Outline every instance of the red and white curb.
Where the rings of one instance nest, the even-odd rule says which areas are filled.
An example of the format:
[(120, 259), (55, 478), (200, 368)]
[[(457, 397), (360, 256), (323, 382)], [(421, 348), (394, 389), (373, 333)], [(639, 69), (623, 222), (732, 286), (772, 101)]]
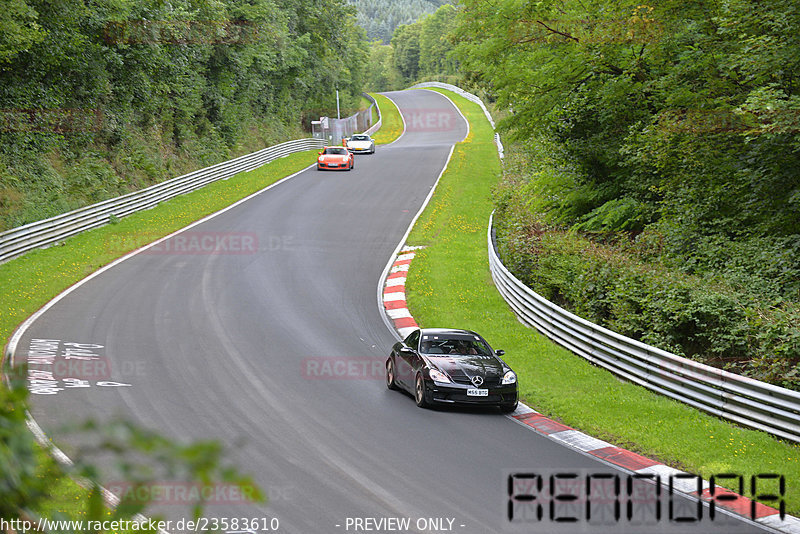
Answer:
[[(779, 532), (789, 534), (800, 534), (800, 519), (786, 514), (782, 519), (779, 510), (751, 500), (719, 486), (715, 486), (713, 495), (709, 481), (701, 480), (702, 491), (698, 493), (698, 479), (690, 474), (593, 437), (546, 417), (521, 402), (517, 409), (508, 416), (529, 429), (571, 448), (632, 473), (659, 476), (662, 484), (667, 487), (671, 479), (673, 490), (709, 503), (713, 501), (715, 506)], [(383, 288), (383, 308), (402, 339), (419, 327), (407, 307), (405, 288), (408, 270), (415, 255), (414, 250), (421, 247), (403, 246), (391, 266)]]
[(410, 263), (415, 255), (414, 250), (422, 247), (414, 247), (404, 246), (399, 253), (390, 268), (383, 290), (383, 304), (385, 312), (400, 335), (403, 339), (419, 327), (407, 308), (405, 289), (406, 278)]
[(792, 534), (800, 534), (800, 519), (786, 514), (782, 520), (779, 510), (754, 501), (748, 498), (716, 485), (713, 491), (708, 480), (701, 480), (701, 493), (697, 492), (698, 480), (694, 476), (656, 461), (590, 436), (544, 416), (524, 404), (520, 404), (517, 410), (509, 416), (519, 423), (553, 440), (635, 474), (658, 475), (663, 485), (667, 486), (671, 476), (674, 490), (706, 502), (714, 501), (715, 506), (729, 511), (736, 515), (743, 516), (777, 531)]

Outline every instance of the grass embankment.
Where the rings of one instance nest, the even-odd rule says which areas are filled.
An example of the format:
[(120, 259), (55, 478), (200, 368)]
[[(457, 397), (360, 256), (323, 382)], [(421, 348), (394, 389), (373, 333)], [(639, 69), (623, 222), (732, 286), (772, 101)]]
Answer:
[(468, 139), (458, 145), (429, 205), (416, 224), (408, 240), (408, 245), (426, 245), (417, 254), (409, 273), (406, 289), (410, 309), (419, 324), (428, 327), (452, 327), (472, 329), (483, 334), (494, 347), (506, 349), (505, 359), (519, 374), (521, 398), (534, 409), (594, 436), (707, 478), (714, 474), (733, 473), (743, 476), (746, 489), (753, 474), (777, 473), (785, 476), (787, 512), (800, 514), (800, 446), (779, 441), (764, 433), (740, 428), (634, 385), (620, 381), (608, 372), (557, 346), (535, 331), (520, 324), (495, 288), (488, 267), (486, 236), (488, 219), (492, 210), (491, 194), (501, 172), (492, 130), (479, 106), (447, 91), (440, 91), (453, 99), (471, 123)]
[[(53, 297), (94, 271), (132, 250), (166, 235), (221, 209), (275, 182), (316, 162), (317, 150), (292, 154), (271, 162), (255, 170), (237, 175), (227, 180), (215, 182), (196, 191), (167, 201), (152, 209), (131, 215), (116, 223), (82, 233), (66, 240), (63, 245), (31, 251), (21, 257), (0, 265), (0, 335), (5, 346), (16, 327)], [(76, 518), (83, 517), (86, 490), (68, 480), (62, 480), (53, 490), (53, 508), (40, 512), (61, 512)], [(43, 457), (41, 465), (46, 465)]]
[(381, 127), (377, 133), (372, 136), (377, 144), (387, 144), (393, 142), (402, 135), (404, 128), (403, 121), (396, 105), (388, 98), (383, 95), (376, 93), (369, 94), (376, 99), (381, 113), (382, 121)]

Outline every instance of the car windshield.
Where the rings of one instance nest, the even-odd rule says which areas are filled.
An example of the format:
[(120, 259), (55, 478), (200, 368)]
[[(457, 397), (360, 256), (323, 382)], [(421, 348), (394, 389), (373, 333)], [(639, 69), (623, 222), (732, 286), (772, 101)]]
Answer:
[(351, 137), (351, 140), (356, 141), (366, 141), (370, 139), (366, 136), (362, 135), (355, 135)]
[(326, 148), (323, 153), (326, 155), (348, 155), (348, 152), (346, 148), (337, 148), (333, 147), (335, 148)]
[(420, 349), (422, 353), (433, 355), (451, 355), (455, 354), (464, 355), (471, 355), (492, 356), (491, 351), (487, 344), (477, 336), (467, 335), (449, 335), (445, 336), (435, 335), (424, 335), (421, 342)]

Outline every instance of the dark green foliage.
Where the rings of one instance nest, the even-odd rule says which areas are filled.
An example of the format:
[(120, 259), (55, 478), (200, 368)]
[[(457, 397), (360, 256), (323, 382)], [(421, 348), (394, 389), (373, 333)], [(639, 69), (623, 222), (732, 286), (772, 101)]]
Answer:
[(403, 78), (411, 80), (415, 80), (419, 72), (420, 64), (420, 34), (422, 29), (420, 24), (412, 24), (410, 25), (403, 25), (397, 28), (392, 37), (392, 44), (394, 51), (393, 64)]
[[(505, 214), (506, 252), (516, 271), (547, 293), (599, 322), (692, 357), (739, 368), (755, 376), (791, 383), (800, 354), (797, 343), (797, 311), (800, 300), (800, 12), (794, 0), (703, 2), (668, 1), (649, 4), (624, 0), (563, 1), (463, 0), (457, 16), (456, 49), (467, 79), (482, 85), (506, 116), (499, 127), (524, 146), (523, 163), (510, 162), (499, 208), (518, 206)], [(519, 244), (518, 229), (530, 227), (573, 232), (558, 239), (577, 243), (570, 254), (542, 245)], [(640, 270), (610, 258), (625, 253), (654, 271)], [(615, 252), (602, 262), (594, 247), (610, 243)], [(575, 231), (592, 240), (577, 239)]]
[(370, 46), (370, 55), (367, 66), (365, 86), (369, 88), (371, 92), (377, 92), (404, 89), (402, 79), (394, 64), (394, 48), (390, 45), (385, 45), (378, 42), (373, 42)]
[[(79, 435), (84, 445), (71, 457), (72, 465), (57, 464), (50, 455), (44, 453), (27, 427), (27, 391), (24, 368), (15, 368), (9, 384), (0, 386), (0, 494), (0, 517), (7, 519), (25, 518), (34, 522), (38, 516), (52, 519), (115, 520), (129, 520), (146, 509), (154, 492), (137, 492), (136, 488), (164, 482), (195, 484), (200, 488), (222, 484), (238, 487), (255, 500), (264, 501), (261, 490), (250, 479), (222, 461), (222, 448), (217, 442), (199, 442), (186, 445), (173, 443), (163, 437), (123, 421), (89, 422), (66, 431)], [(99, 489), (104, 481), (94, 463), (101, 457), (107, 460), (115, 475), (130, 484), (131, 491), (124, 495), (119, 506), (110, 513), (106, 508)], [(81, 481), (87, 491), (62, 494), (68, 476)], [(194, 516), (199, 518), (204, 508), (204, 502), (192, 503)]]
[(368, 40), (376, 40), (385, 44), (389, 43), (396, 28), (401, 25), (413, 23), (426, 14), (430, 14), (437, 10), (441, 5), (456, 3), (455, 0), (349, 0), (358, 10), (358, 24), (365, 28)]
[(497, 214), (498, 240), (502, 259), (526, 284), (550, 300), (569, 309), (578, 315), (627, 336), (689, 358), (793, 389), (800, 389), (800, 308), (793, 304), (780, 301), (772, 303), (764, 302), (759, 294), (726, 285), (724, 281), (694, 277), (642, 261), (623, 248), (593, 243), (574, 234), (568, 234), (543, 226), (518, 227), (505, 209)]
[(452, 33), (455, 29), (457, 8), (448, 4), (444, 4), (432, 14), (425, 15), (412, 24), (398, 26), (392, 35), (390, 53), (383, 52), (380, 47), (373, 49), (372, 61), (381, 65), (372, 67), (382, 73), (381, 78), (373, 74), (372, 79), (385, 85), (374, 85), (373, 90), (398, 89), (421, 80), (431, 79), (442, 80), (458, 76), (459, 67), (458, 62), (453, 56)]
[(666, 2), (651, 7), (634, 2), (592, 1), (591, 9), (578, 2), (527, 2), (512, 0), (494, 3), (466, 0), (459, 16), (459, 59), (494, 94), (500, 106), (514, 109), (502, 125), (522, 140), (545, 132), (577, 165), (573, 189), (582, 191), (560, 209), (562, 215), (569, 211), (572, 217), (562, 222), (588, 230), (640, 230), (658, 220), (653, 230), (663, 235), (670, 253), (685, 261), (687, 244), (707, 236), (723, 236), (736, 242), (769, 235), (778, 237), (800, 236), (800, 98), (797, 94), (800, 65), (800, 14), (791, 0), (766, 4), (749, 0), (720, 3)]
[(0, 219), (0, 230), (113, 196), (301, 134), (300, 124), (336, 109), (335, 91), (338, 87), (345, 112), (358, 106), (369, 52), (362, 29), (355, 24), (354, 9), (341, 0), (178, 1), (174, 2), (111, 0), (87, 3), (79, 0), (15, 0), (0, 16)]

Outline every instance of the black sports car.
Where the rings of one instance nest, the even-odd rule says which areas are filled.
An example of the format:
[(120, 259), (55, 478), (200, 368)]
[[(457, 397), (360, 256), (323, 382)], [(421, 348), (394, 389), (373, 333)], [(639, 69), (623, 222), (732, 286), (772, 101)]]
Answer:
[(417, 329), (404, 340), (395, 344), (386, 363), (386, 380), (389, 389), (403, 389), (414, 395), (418, 407), (426, 407), (436, 404), (498, 405), (503, 412), (511, 412), (516, 408), (518, 401), (517, 376), (500, 357), (505, 353), (501, 350), (493, 351), (487, 342), (478, 334), (467, 330), (445, 329)]

